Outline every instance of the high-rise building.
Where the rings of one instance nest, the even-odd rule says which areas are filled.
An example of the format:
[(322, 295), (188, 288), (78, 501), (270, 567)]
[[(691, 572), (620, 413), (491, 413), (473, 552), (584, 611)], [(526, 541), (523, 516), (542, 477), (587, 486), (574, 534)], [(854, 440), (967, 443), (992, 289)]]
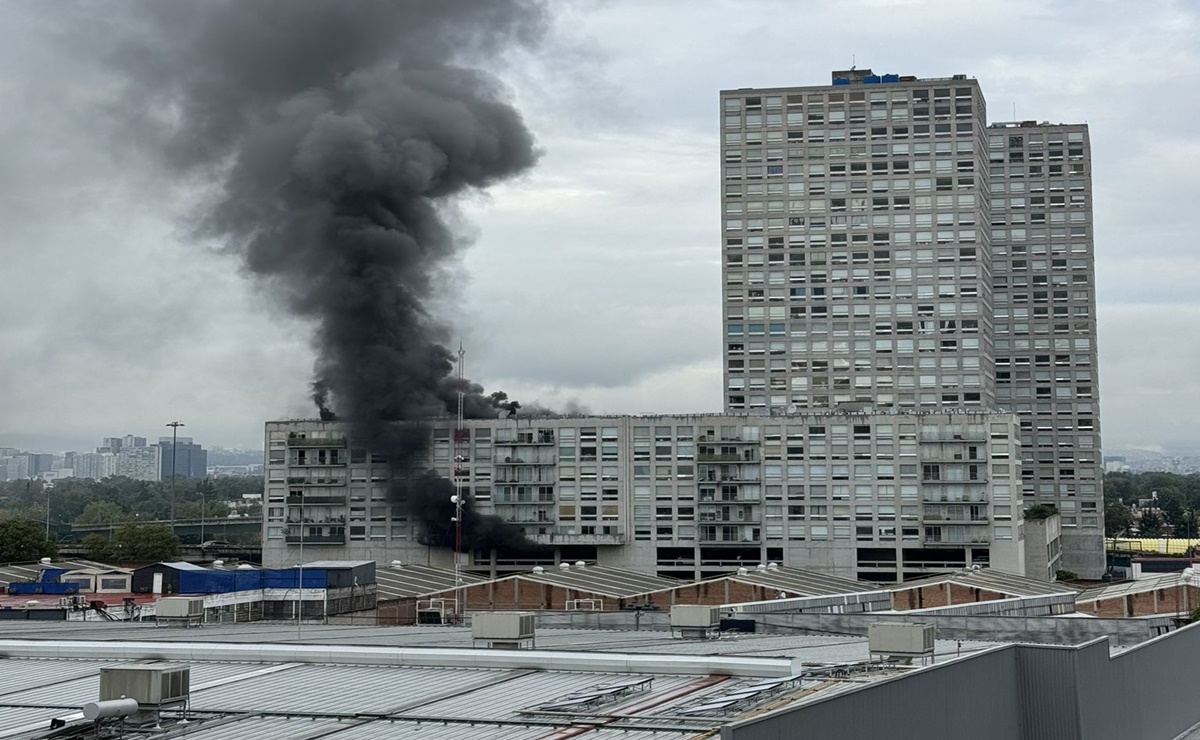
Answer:
[(989, 477), (1020, 472), (1023, 495), (1004, 507), (1054, 502), (1063, 514), (1063, 567), (1097, 578), (1104, 570), (1095, 369), (1095, 315), (1086, 127), (1011, 124), (989, 129), (981, 87), (964, 75), (932, 79), (849, 70), (834, 73), (831, 85), (722, 91), (721, 96), (725, 410), (780, 414), (836, 409), (965, 410), (1011, 411), (1021, 414), (1024, 467), (1017, 459), (990, 464)]
[(160, 448), (156, 446), (123, 446), (116, 456), (116, 474), (140, 480), (155, 481), (160, 480)]
[(160, 480), (171, 480), (173, 474), (176, 478), (204, 478), (207, 474), (207, 451), (190, 437), (179, 437), (174, 443), (171, 437), (160, 437), (156, 446), (160, 449)]
[(1024, 121), (992, 124), (987, 131), (991, 196), (990, 231), (993, 279), (997, 402), (1021, 416), (1023, 499), (1026, 504), (1054, 503), (1061, 512), (1063, 569), (1092, 574), (1104, 568), (1102, 476), (1097, 367), (1097, 332), (1090, 143), (1086, 124), (1063, 125)]

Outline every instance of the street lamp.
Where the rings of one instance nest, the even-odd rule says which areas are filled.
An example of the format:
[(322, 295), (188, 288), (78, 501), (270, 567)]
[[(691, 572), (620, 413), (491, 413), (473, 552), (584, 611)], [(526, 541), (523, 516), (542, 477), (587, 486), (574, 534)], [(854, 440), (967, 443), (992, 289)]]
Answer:
[(177, 439), (177, 432), (179, 427), (186, 426), (182, 422), (175, 420), (165, 425), (172, 428), (172, 446), (171, 469), (170, 515), (171, 526), (173, 532), (175, 525), (175, 494)]

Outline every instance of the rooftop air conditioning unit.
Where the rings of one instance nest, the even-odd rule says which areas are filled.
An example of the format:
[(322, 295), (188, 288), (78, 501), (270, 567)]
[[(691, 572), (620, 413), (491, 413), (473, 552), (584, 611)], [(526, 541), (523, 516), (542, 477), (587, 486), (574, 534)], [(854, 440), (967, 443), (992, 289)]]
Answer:
[(190, 665), (158, 663), (154, 664), (128, 664), (101, 668), (99, 698), (101, 702), (125, 698), (134, 700), (144, 706), (159, 706), (187, 701), (190, 693)]
[(532, 647), (535, 639), (536, 615), (529, 612), (480, 612), (472, 615), (472, 638), (477, 641), (485, 641), (490, 648), (507, 649), (520, 649), (524, 647)]
[(891, 623), (879, 622), (868, 625), (869, 654), (890, 657), (915, 658), (932, 658), (934, 653), (935, 626), (931, 624), (915, 623)]
[(155, 606), (156, 624), (163, 625), (180, 624), (184, 626), (200, 625), (204, 618), (204, 599), (195, 597), (165, 597), (157, 599)]
[(720, 610), (719, 606), (699, 605), (672, 605), (670, 613), (670, 624), (673, 637), (678, 632), (681, 637), (693, 639), (706, 639), (720, 624)]

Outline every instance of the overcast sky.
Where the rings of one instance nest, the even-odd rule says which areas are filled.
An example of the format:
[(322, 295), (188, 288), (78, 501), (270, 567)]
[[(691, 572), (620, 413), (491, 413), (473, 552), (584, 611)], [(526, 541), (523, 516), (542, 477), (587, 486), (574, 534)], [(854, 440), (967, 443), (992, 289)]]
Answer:
[[(1200, 162), (1200, 5), (1193, 2), (840, 0), (836, 2), (630, 0), (554, 3), (554, 27), (536, 51), (515, 53), (495, 73), (508, 85), (544, 153), (532, 173), (463, 204), (459, 229), (475, 242), (463, 258), (459, 295), (448, 295), (438, 309), (463, 337), (468, 377), (516, 398), (556, 407), (579, 402), (595, 413), (718, 412), (721, 402), (717, 93), (726, 88), (827, 84), (830, 70), (856, 64), (882, 72), (932, 77), (964, 73), (980, 80), (992, 121), (1029, 119), (1090, 123), (1094, 173), (1102, 423), (1105, 448), (1135, 446), (1200, 451), (1200, 341), (1199, 258), (1186, 225)], [(100, 122), (111, 84), (84, 53), (65, 53), (52, 34), (61, 5), (26, 1), (0, 4), (0, 276), (0, 441), (45, 434), (44, 448), (94, 446), (100, 437), (130, 433), (156, 438), (174, 418), (205, 445), (261, 447), (263, 420), (314, 415), (307, 397), (312, 370), (311, 328), (287, 316), (239, 272), (238, 260), (189, 241), (184, 224), (198, 184), (164, 181), (111, 141)]]

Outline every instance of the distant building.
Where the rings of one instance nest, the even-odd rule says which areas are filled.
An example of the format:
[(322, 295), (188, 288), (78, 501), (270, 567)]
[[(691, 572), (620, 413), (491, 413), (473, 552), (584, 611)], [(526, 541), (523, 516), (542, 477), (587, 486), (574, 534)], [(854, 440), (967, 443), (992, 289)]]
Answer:
[(160, 479), (160, 459), (161, 449), (157, 446), (131, 446), (127, 447), (123, 446), (116, 456), (116, 474), (140, 480), (155, 481)]
[(55, 457), (51, 454), (39, 453), (21, 453), (11, 457), (7, 467), (7, 480), (13, 480), (26, 479), (40, 477), (42, 473), (52, 471)]
[(88, 452), (86, 453), (72, 453), (71, 467), (77, 478), (100, 480), (117, 474), (118, 466), (118, 455), (110, 452)]
[(160, 456), (159, 480), (170, 480), (174, 476), (180, 478), (205, 478), (207, 474), (207, 451), (188, 437), (179, 437), (174, 444), (171, 437), (160, 437), (156, 447), (161, 451)]

